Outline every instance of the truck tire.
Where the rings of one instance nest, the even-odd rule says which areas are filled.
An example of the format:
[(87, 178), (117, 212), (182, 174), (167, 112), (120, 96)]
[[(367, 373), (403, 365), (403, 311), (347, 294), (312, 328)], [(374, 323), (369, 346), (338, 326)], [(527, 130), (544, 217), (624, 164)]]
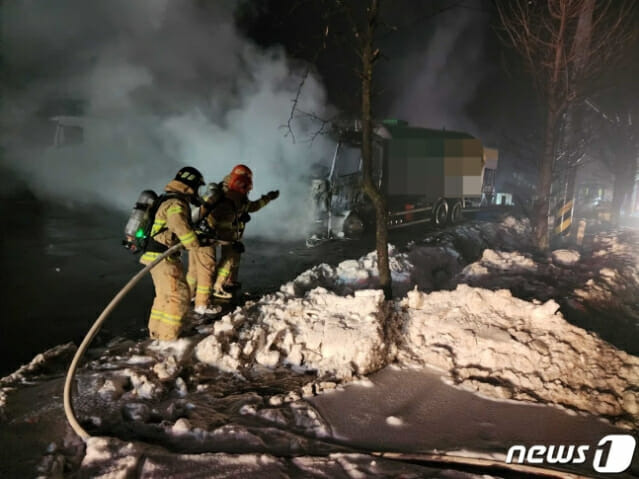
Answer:
[(455, 200), (452, 205), (450, 209), (449, 219), (449, 223), (453, 225), (458, 223), (462, 221), (463, 217), (463, 205), (461, 200)]
[(438, 227), (442, 227), (446, 225), (448, 218), (448, 212), (449, 210), (447, 201), (444, 199), (440, 199), (436, 204), (433, 210), (433, 216), (432, 220), (434, 225)]

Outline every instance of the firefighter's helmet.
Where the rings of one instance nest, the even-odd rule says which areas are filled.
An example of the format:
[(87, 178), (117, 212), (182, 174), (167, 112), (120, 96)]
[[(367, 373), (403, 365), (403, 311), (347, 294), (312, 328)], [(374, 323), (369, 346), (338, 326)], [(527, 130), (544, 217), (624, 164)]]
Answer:
[(249, 177), (250, 178), (252, 178), (252, 172), (250, 168), (243, 164), (238, 164), (233, 168), (231, 172), (231, 176), (236, 175), (245, 175)]
[(193, 167), (188, 166), (180, 169), (177, 173), (174, 179), (190, 187), (194, 192), (198, 191), (199, 187), (205, 184), (203, 176), (200, 171)]
[(251, 177), (247, 175), (243, 174), (230, 174), (225, 181), (228, 189), (231, 191), (235, 191), (243, 194), (247, 194), (251, 190), (253, 186)]

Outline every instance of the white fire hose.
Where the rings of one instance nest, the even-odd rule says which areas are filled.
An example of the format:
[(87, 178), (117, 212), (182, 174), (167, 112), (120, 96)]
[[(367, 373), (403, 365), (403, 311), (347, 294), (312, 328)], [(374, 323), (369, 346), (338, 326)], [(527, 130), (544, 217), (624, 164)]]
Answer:
[(67, 419), (74, 431), (85, 441), (91, 437), (89, 433), (82, 427), (76, 419), (71, 397), (75, 374), (79, 363), (91, 342), (100, 329), (103, 323), (127, 293), (140, 281), (143, 276), (168, 256), (177, 252), (184, 246), (179, 243), (170, 248), (140, 271), (133, 277), (129, 281), (118, 293), (101, 313), (85, 337), (77, 350), (69, 367), (65, 381), (63, 397), (64, 401), (64, 410)]

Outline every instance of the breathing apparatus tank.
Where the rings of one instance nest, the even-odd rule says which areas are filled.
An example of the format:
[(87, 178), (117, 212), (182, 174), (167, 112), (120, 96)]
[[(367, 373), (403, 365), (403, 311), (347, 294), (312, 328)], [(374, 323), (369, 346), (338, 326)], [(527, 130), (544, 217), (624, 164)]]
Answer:
[(153, 219), (154, 213), (152, 210), (154, 205), (158, 198), (157, 194), (151, 190), (145, 190), (140, 195), (129, 217), (124, 230), (125, 238), (122, 242), (123, 246), (128, 249), (133, 253), (141, 252), (145, 247), (148, 240), (148, 236)]
[(202, 206), (192, 211), (191, 219), (197, 234), (200, 241), (212, 240), (215, 236), (215, 232), (208, 220), (208, 215), (211, 213), (224, 197), (223, 183), (216, 183), (212, 182), (205, 187), (200, 195)]

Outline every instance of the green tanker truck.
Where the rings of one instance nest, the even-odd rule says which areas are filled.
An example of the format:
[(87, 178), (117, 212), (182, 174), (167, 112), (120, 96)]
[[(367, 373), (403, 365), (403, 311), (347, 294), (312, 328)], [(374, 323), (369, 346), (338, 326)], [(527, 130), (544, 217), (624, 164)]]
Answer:
[[(459, 222), (464, 212), (490, 204), (495, 193), (494, 181), (498, 158), (497, 150), (484, 147), (479, 139), (462, 132), (414, 127), (401, 120), (386, 120), (374, 127), (373, 152), (373, 180), (386, 197), (389, 210), (389, 228), (397, 228), (419, 223), (431, 222), (438, 226)], [(337, 142), (330, 169), (324, 177), (316, 177), (313, 181), (313, 197), (316, 208), (315, 220), (319, 226), (316, 231), (324, 231), (333, 236), (356, 236), (374, 224), (374, 209), (361, 187), (361, 129), (356, 125), (351, 128), (336, 128)]]

